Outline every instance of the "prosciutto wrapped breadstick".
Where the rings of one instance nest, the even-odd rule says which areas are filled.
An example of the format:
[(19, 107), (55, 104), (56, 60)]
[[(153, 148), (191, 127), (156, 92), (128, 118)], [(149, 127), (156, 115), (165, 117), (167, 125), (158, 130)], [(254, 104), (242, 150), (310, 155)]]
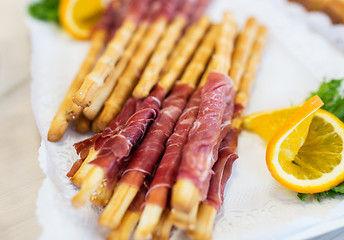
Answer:
[(139, 81), (133, 91), (133, 96), (140, 99), (148, 96), (151, 90), (158, 81), (160, 73), (164, 66), (167, 61), (167, 59), (180, 36), (184, 28), (187, 24), (190, 16), (190, 12), (194, 6), (195, 7), (192, 0), (186, 0), (178, 10), (176, 16), (168, 27), (152, 56), (149, 61)]
[[(111, 187), (120, 171), (133, 146), (141, 139), (151, 121), (155, 119), (159, 112), (160, 108), (160, 103), (166, 93), (161, 87), (157, 86), (153, 91), (150, 96), (145, 99), (137, 110), (127, 121), (124, 127), (115, 134), (106, 138), (102, 141), (98, 142), (98, 139), (96, 142), (95, 148), (91, 148), (86, 160), (76, 174), (81, 175), (82, 182), (80, 190), (74, 197), (72, 200), (72, 204), (76, 207), (82, 206), (106, 176), (108, 186)], [(71, 181), (75, 180), (75, 176), (73, 176)], [(100, 143), (100, 147), (96, 145)]]
[(78, 106), (85, 107), (90, 106), (92, 98), (98, 88), (104, 84), (104, 82), (119, 59), (123, 53), (125, 48), (132, 36), (137, 27), (145, 9), (151, 0), (129, 0), (129, 9), (124, 21), (120, 28), (117, 30), (115, 35), (107, 46), (105, 51), (101, 57), (100, 57), (91, 73), (86, 76), (85, 80), (80, 88), (74, 95), (73, 100)]
[(233, 162), (238, 157), (235, 153), (237, 145), (237, 141), (243, 117), (243, 112), (247, 104), (252, 83), (254, 79), (255, 73), (261, 57), (262, 52), (266, 39), (266, 27), (260, 26), (258, 30), (258, 34), (248, 61), (245, 68), (245, 72), (242, 78), (240, 87), (235, 100), (235, 113), (231, 128), (222, 142), (218, 154), (218, 160), (213, 168), (214, 174), (211, 179), (208, 192), (207, 197), (200, 207), (198, 215), (197, 224), (195, 230), (187, 232), (194, 239), (211, 239), (213, 224), (216, 215), (223, 203), (223, 194), (225, 186), (231, 174)]
[(88, 156), (90, 152), (93, 156), (95, 150), (99, 150), (104, 144), (107, 140), (109, 136), (116, 134), (119, 130), (123, 128), (128, 119), (134, 114), (137, 108), (138, 102), (136, 98), (130, 98), (127, 102), (123, 108), (121, 112), (102, 133), (97, 134), (89, 138), (75, 144), (74, 145), (78, 155), (80, 156), (80, 159), (75, 162), (72, 167), (70, 171), (67, 175), (67, 177), (70, 177), (72, 182), (75, 186), (80, 187), (83, 180), (88, 171), (80, 169), (82, 166), (85, 167), (88, 165), (84, 161)]
[(75, 93), (81, 86), (86, 76), (92, 69), (100, 53), (103, 49), (106, 42), (116, 14), (118, 14), (118, 9), (113, 9), (112, 4), (110, 3), (102, 18), (96, 26), (91, 38), (91, 45), (88, 53), (78, 72), (68, 90), (51, 124), (48, 134), (48, 140), (54, 142), (58, 141), (62, 138), (70, 123), (72, 121), (77, 118), (82, 109), (73, 103), (72, 99)]
[[(230, 58), (233, 48), (236, 26), (230, 13), (225, 13), (223, 21), (221, 25), (220, 35), (216, 44), (215, 53), (200, 84), (205, 84), (202, 93), (201, 101), (197, 118), (189, 132), (188, 141), (184, 147), (181, 164), (177, 178), (177, 181), (173, 188), (171, 200), (173, 211), (178, 211), (186, 213), (190, 213), (193, 208), (198, 202), (206, 197), (207, 190), (207, 180), (209, 180), (209, 174), (214, 163), (214, 159), (212, 159), (212, 153), (216, 147), (217, 140), (220, 135), (222, 119), (227, 103), (230, 99), (228, 96), (232, 95), (233, 88), (233, 84), (231, 80), (227, 75), (230, 65)], [(205, 74), (209, 80), (203, 81)], [(219, 71), (214, 71), (209, 74), (211, 68)]]
[(138, 75), (143, 69), (148, 59), (154, 50), (155, 46), (158, 42), (166, 27), (169, 20), (172, 18), (179, 1), (156, 0), (160, 2), (162, 7), (159, 13), (145, 35), (138, 49), (135, 53), (125, 71), (118, 81), (118, 83), (110, 97), (106, 102), (100, 115), (93, 123), (92, 129), (100, 131), (104, 130), (111, 121), (120, 111), (127, 98), (131, 95), (132, 91), (135, 86), (139, 76)]
[[(158, 223), (161, 215), (168, 202), (169, 191), (173, 184), (176, 176), (179, 164), (182, 148), (186, 141), (188, 131), (192, 124), (192, 119), (195, 119), (197, 115), (201, 91), (197, 90), (192, 96), (182, 114), (179, 118), (173, 133), (166, 143), (166, 149), (158, 168), (147, 196), (146, 206), (138, 227), (135, 233), (135, 237), (138, 239), (147, 237), (152, 234), (153, 230)], [(185, 71), (179, 84), (185, 84), (189, 83), (192, 88), (194, 88), (197, 81), (203, 71), (204, 70), (213, 50), (215, 39), (217, 32), (217, 26), (213, 26), (206, 36), (198, 50)]]

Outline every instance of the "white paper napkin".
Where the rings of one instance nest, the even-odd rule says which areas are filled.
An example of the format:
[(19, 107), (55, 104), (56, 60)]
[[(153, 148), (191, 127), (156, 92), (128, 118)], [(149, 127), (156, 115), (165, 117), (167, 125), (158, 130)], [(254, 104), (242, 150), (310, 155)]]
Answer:
[[(40, 165), (47, 177), (40, 190), (37, 205), (37, 213), (42, 229), (41, 239), (84, 239), (104, 239), (108, 231), (96, 224), (101, 209), (88, 204), (84, 208), (75, 210), (69, 202), (78, 189), (74, 188), (65, 175), (77, 157), (72, 144), (87, 137), (69, 129), (63, 139), (57, 143), (48, 142), (46, 138), (50, 123), (62, 100), (86, 53), (89, 46), (88, 42), (80, 42), (72, 39), (57, 27), (28, 18), (31, 36), (32, 54), (31, 64), (32, 78), (32, 105), (42, 140), (39, 156)], [(332, 26), (324, 14), (306, 13), (301, 7), (287, 3), (283, 0), (215, 0), (208, 12), (214, 20), (218, 20), (225, 9), (232, 10), (241, 27), (249, 16), (255, 16), (260, 22), (268, 27), (269, 32), (267, 45), (260, 65), (247, 113), (268, 109), (286, 107), (304, 101), (310, 91), (317, 89), (324, 77), (331, 78), (344, 78), (344, 54), (340, 49), (343, 45), (343, 26)], [(265, 165), (265, 145), (258, 137), (245, 131), (240, 135), (238, 148), (239, 158), (234, 165), (232, 176), (227, 184), (224, 206), (217, 217), (214, 232), (214, 239), (302, 239), (317, 236), (344, 226), (344, 199), (325, 200), (320, 203), (313, 201), (300, 202), (295, 193), (284, 188), (272, 178)], [(185, 237), (182, 232), (176, 231), (171, 239), (181, 239)]]

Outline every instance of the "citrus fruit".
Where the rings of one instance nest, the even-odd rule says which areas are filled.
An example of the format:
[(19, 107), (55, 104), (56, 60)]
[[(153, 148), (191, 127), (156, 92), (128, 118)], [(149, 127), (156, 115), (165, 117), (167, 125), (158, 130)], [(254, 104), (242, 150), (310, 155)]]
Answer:
[(253, 132), (257, 134), (261, 137), (268, 143), (272, 137), (278, 129), (282, 127), (285, 122), (294, 114), (299, 107), (295, 106), (296, 107), (292, 107), (283, 109), (274, 110), (270, 110), (254, 113), (245, 117), (243, 123), (243, 129)]
[(307, 101), (294, 112), (277, 131), (268, 143), (266, 154), (266, 162), (269, 170), (273, 177), (284, 186), (292, 190), (302, 193), (314, 193), (326, 191), (344, 181), (344, 159), (343, 155), (344, 145), (344, 124), (334, 115), (324, 110), (320, 109), (322, 102), (319, 97), (315, 96)]
[(59, 18), (62, 25), (74, 38), (81, 39), (88, 39), (94, 26), (100, 18), (104, 10), (103, 1), (101, 0), (61, 0), (59, 8)]

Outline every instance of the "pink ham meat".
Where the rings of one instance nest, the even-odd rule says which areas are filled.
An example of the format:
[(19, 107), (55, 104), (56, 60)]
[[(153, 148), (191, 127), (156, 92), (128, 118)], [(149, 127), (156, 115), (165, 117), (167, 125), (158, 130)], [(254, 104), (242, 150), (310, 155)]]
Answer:
[(140, 107), (128, 120), (124, 128), (114, 135), (110, 137), (101, 147), (97, 147), (97, 141), (95, 147), (98, 150), (96, 159), (89, 163), (103, 168), (105, 171), (109, 186), (113, 183), (121, 165), (125, 158), (129, 156), (132, 148), (144, 135), (148, 126), (157, 116), (159, 112), (161, 101), (166, 94), (166, 90), (158, 86), (157, 86), (150, 95), (144, 99)]
[(164, 100), (162, 108), (159, 115), (154, 123), (150, 126), (144, 139), (132, 156), (130, 162), (119, 183), (121, 184), (125, 183), (134, 186), (138, 188), (142, 185), (143, 181), (147, 175), (152, 174), (153, 169), (163, 153), (165, 149), (165, 143), (172, 133), (175, 125), (185, 106), (187, 101), (193, 90), (193, 88), (187, 84), (177, 84), (169, 96)]
[(218, 160), (214, 165), (212, 169), (214, 173), (211, 178), (208, 191), (206, 201), (205, 199), (204, 204), (210, 205), (214, 207), (218, 212), (221, 207), (223, 203), (223, 195), (225, 186), (228, 180), (231, 175), (232, 170), (232, 166), (234, 162), (239, 156), (235, 153), (237, 146), (237, 142), (239, 131), (236, 127), (231, 127), (226, 136), (223, 140), (220, 147), (218, 154)]
[(208, 79), (203, 89), (197, 118), (192, 127), (189, 133), (188, 141), (184, 148), (181, 165), (177, 179), (187, 179), (193, 182), (198, 188), (200, 192), (200, 200), (205, 200), (208, 189), (208, 185), (209, 175), (216, 160), (213, 153), (217, 150), (218, 144), (218, 139), (221, 133), (221, 125), (226, 106), (231, 96), (231, 91), (233, 87), (233, 81), (225, 74), (217, 71), (213, 71), (208, 74)]
[(127, 101), (122, 110), (117, 116), (102, 133), (95, 134), (95, 135), (89, 138), (74, 144), (75, 150), (76, 148), (77, 153), (80, 157), (80, 159), (76, 161), (73, 165), (71, 169), (66, 176), (71, 178), (76, 173), (81, 166), (83, 162), (87, 157), (90, 149), (96, 145), (98, 148), (104, 144), (109, 137), (117, 133), (121, 129), (125, 126), (125, 124), (130, 117), (134, 114), (138, 104), (142, 100), (138, 100), (133, 97)]
[[(202, 88), (199, 88), (193, 93), (182, 114), (178, 120), (173, 133), (168, 140), (166, 144), (166, 149), (156, 172), (150, 188), (147, 194), (147, 202), (158, 205), (165, 208), (166, 204), (167, 197), (168, 191), (171, 188), (175, 181), (180, 163), (183, 148), (186, 143), (188, 138), (188, 134), (196, 118), (198, 113), (198, 109), (201, 99)], [(166, 191), (161, 191), (163, 187)]]

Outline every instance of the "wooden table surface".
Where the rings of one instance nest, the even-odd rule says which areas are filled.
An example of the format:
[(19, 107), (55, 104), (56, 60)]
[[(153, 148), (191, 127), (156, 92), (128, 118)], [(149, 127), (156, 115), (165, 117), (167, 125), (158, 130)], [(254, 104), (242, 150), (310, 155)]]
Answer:
[(2, 191), (0, 193), (0, 239), (4, 240), (35, 239), (39, 237), (41, 231), (35, 215), (37, 194), (43, 179), (44, 175), (39, 167), (37, 158), (40, 141), (40, 137), (36, 127), (31, 107), (30, 96), (30, 77), (29, 66), (30, 48), (28, 32), (24, 22), (25, 4), (26, 0), (1, 0), (0, 5), (0, 112), (0, 147), (1, 151), (0, 160), (0, 187)]

